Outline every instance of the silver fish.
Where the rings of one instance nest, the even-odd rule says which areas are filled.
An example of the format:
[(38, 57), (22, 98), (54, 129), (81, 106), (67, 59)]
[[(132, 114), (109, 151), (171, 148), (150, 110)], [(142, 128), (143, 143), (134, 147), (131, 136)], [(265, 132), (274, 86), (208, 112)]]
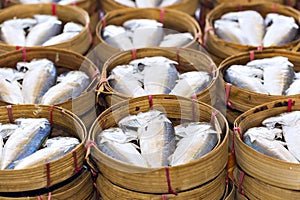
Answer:
[(125, 29), (122, 27), (117, 26), (113, 25), (109, 25), (104, 28), (103, 33), (104, 40), (109, 44), (117, 48), (124, 50), (129, 50), (134, 48), (132, 41), (129, 36)]
[(300, 79), (300, 72), (295, 72), (295, 79)]
[(170, 158), (170, 165), (173, 166), (178, 165), (185, 164), (191, 161), (199, 158), (205, 155), (211, 151), (215, 147), (218, 142), (219, 138), (219, 133), (214, 130), (211, 125), (207, 123), (196, 122), (194, 123), (189, 123), (180, 125), (175, 128), (176, 134), (183, 137), (178, 143), (175, 151)]
[(135, 131), (130, 130), (130, 131), (116, 127), (111, 127), (113, 128), (106, 129), (102, 131), (99, 135), (102, 138), (100, 139), (104, 139), (120, 143), (127, 143), (134, 140), (137, 140), (137, 132)]
[(287, 57), (281, 56), (277, 56), (273, 57), (260, 59), (256, 59), (247, 63), (246, 65), (249, 66), (261, 69), (262, 69), (263, 71), (264, 67), (268, 66), (281, 65), (287, 65), (292, 67), (294, 65), (290, 62), (289, 62)]
[(44, 22), (39, 23), (32, 28), (28, 34), (26, 38), (26, 46), (36, 46), (41, 45), (50, 38), (60, 33), (62, 22), (58, 20), (53, 20), (50, 18), (51, 19)]
[(69, 99), (73, 99), (81, 95), (88, 86), (90, 82), (90, 80), (88, 76), (85, 72), (79, 71), (71, 71), (67, 73), (67, 74), (61, 81), (61, 82), (51, 87), (42, 97), (40, 102), (41, 104), (52, 105), (58, 104), (68, 100)]
[(0, 122), (0, 137), (3, 139), (7, 139), (18, 127), (19, 129), (19, 126), (15, 124), (1, 124)]
[(11, 82), (18, 81), (22, 80), (24, 76), (24, 73), (20, 72), (15, 69), (11, 68), (0, 68), (0, 76), (4, 77), (7, 80)]
[(295, 157), (285, 148), (283, 143), (281, 141), (275, 140), (274, 136), (281, 133), (281, 129), (270, 129), (263, 127), (258, 127), (260, 128), (255, 127), (255, 128), (248, 129), (244, 135), (243, 136), (243, 140), (246, 144), (259, 152), (277, 159), (283, 160), (288, 162), (299, 163)]
[(73, 22), (69, 22), (65, 24), (63, 29), (63, 33), (68, 32), (80, 32), (82, 31), (84, 27), (80, 24)]
[(269, 47), (270, 46), (275, 46), (284, 44), (290, 42), (295, 39), (295, 38), (298, 33), (299, 26), (296, 23), (294, 18), (281, 15), (274, 13), (269, 13), (266, 18), (266, 24), (271, 24), (271, 25), (267, 27), (267, 30), (263, 40), (263, 46)]
[(185, 45), (186, 45), (191, 42), (194, 38), (191, 34), (192, 33), (177, 33), (173, 34), (169, 34), (164, 36), (162, 41), (160, 42), (159, 46), (162, 47), (181, 47)]
[(293, 82), (285, 92), (285, 95), (295, 95), (300, 94), (300, 79), (295, 79)]
[(20, 104), (24, 102), (24, 101), (20, 87), (18, 83), (18, 82), (15, 81), (11, 82), (7, 80), (3, 77), (0, 74), (0, 99), (6, 102), (12, 103), (15, 104)]
[(163, 27), (163, 24), (153, 19), (130, 19), (132, 20), (128, 20), (123, 23), (123, 27), (132, 31), (138, 28), (144, 27), (145, 28), (150, 28)]
[(162, 0), (135, 0), (136, 6), (139, 8), (153, 8), (157, 7), (161, 4)]
[(178, 72), (175, 66), (167, 63), (160, 63), (145, 69), (144, 82), (144, 88), (147, 93), (152, 94), (169, 94), (174, 87), (178, 78)]
[(160, 3), (159, 7), (164, 7), (172, 5), (176, 3), (181, 2), (181, 0), (162, 0), (161, 5)]
[(231, 81), (231, 77), (229, 76), (228, 75), (232, 73), (242, 74), (242, 75), (250, 77), (261, 78), (262, 80), (263, 76), (263, 70), (259, 68), (254, 67), (250, 65), (251, 66), (239, 65), (231, 65), (226, 71), (224, 77), (225, 80), (230, 83)]
[(210, 82), (212, 79), (211, 75), (209, 73), (202, 71), (190, 71), (192, 72), (187, 72), (179, 75), (179, 79), (176, 84), (175, 86), (170, 93), (172, 95), (176, 95), (188, 97), (193, 96), (191, 95), (196, 94), (198, 93), (208, 86)]
[(3, 158), (2, 162), (1, 169), (10, 169), (14, 167), (13, 162), (24, 158), (28, 156), (37, 151), (43, 142), (50, 133), (51, 128), (50, 124), (48, 120), (44, 118), (39, 118), (35, 119), (31, 119), (31, 123), (29, 123), (24, 127), (22, 126), (14, 131), (14, 133), (9, 137), (4, 146), (3, 153)]
[(67, 137), (59, 137), (55, 138), (49, 139), (46, 142), (46, 147), (41, 149), (30, 155), (20, 160), (15, 162), (15, 165), (14, 170), (29, 168), (37, 166), (46, 163), (54, 161), (60, 158), (65, 155), (73, 149), (78, 145), (79, 145), (79, 141), (77, 138)]
[(8, 25), (4, 23), (4, 24), (1, 25), (1, 40), (2, 40), (8, 44), (16, 46), (25, 46), (26, 40), (25, 34), (26, 34), (22, 27), (16, 26)]
[(54, 21), (58, 20), (57, 16), (53, 15), (37, 14), (33, 16), (35, 20), (36, 20), (38, 24), (41, 23), (48, 21)]
[(22, 85), (23, 85), (22, 93), (24, 98), (24, 103), (35, 104), (39, 102), (41, 97), (49, 90), (49, 88), (53, 86), (56, 80), (56, 69), (53, 63), (50, 61), (46, 59), (41, 59), (39, 60), (32, 60), (30, 63), (30, 68), (25, 74)]
[(162, 28), (160, 27), (140, 27), (133, 30), (132, 39), (132, 41), (134, 48), (138, 49), (139, 48), (149, 47), (154, 46), (158, 46), (162, 40), (163, 38), (164, 32)]
[(73, 38), (79, 34), (79, 32), (65, 32), (63, 33), (62, 33), (58, 35), (52, 37), (48, 40), (41, 44), (43, 45), (40, 46), (49, 46), (59, 44), (63, 42), (67, 41)]
[(151, 168), (159, 168), (164, 166), (168, 166), (168, 157), (174, 152), (175, 148), (175, 134), (174, 128), (171, 122), (168, 118), (161, 114), (160, 116), (151, 121), (145, 126), (138, 129), (138, 134), (140, 141), (141, 154), (149, 164)]
[(132, 0), (114, 0), (117, 2), (124, 5), (131, 7), (136, 7), (135, 1), (134, 3)]

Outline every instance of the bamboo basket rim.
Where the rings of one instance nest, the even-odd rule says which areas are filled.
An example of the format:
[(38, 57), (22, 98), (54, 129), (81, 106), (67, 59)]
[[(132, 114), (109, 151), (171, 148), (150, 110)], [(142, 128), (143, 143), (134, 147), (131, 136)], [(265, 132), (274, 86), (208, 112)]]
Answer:
[[(117, 16), (117, 17), (121, 15), (126, 15), (126, 13), (137, 13), (135, 14), (142, 13), (161, 13), (161, 8), (140, 8), (138, 9), (134, 8), (130, 8), (128, 7), (107, 12), (101, 20), (97, 23), (96, 28), (96, 36), (100, 43), (103, 43), (107, 45), (115, 50), (120, 50), (117, 48), (112, 46), (105, 41), (102, 36), (102, 31), (105, 26), (110, 25), (109, 21), (115, 17)], [(187, 44), (181, 47), (187, 47), (192, 44), (196, 42), (202, 43), (201, 37), (200, 37), (202, 34), (201, 29), (199, 25), (196, 20), (189, 15), (183, 12), (176, 10), (168, 8), (167, 8), (165, 9), (164, 10), (164, 15), (169, 15), (175, 17), (180, 20), (190, 23), (193, 30), (193, 32), (188, 32), (193, 34), (193, 40)], [(131, 19), (142, 19), (138, 16), (135, 18), (128, 18)], [(153, 15), (152, 17), (142, 18), (145, 19), (153, 19)], [(165, 29), (165, 26), (161, 27)], [(164, 22), (163, 25), (165, 25)]]

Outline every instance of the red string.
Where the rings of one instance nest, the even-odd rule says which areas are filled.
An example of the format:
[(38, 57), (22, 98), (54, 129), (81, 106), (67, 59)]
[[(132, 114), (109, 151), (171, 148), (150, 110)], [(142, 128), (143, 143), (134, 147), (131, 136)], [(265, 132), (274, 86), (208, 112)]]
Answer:
[(51, 200), (51, 192), (49, 192), (48, 195), (48, 200)]
[(47, 184), (47, 188), (51, 187), (50, 186), (51, 181), (50, 180), (50, 163), (46, 163), (46, 170)]
[(153, 109), (153, 100), (152, 95), (149, 95), (148, 98), (149, 105), (150, 109)]
[[(235, 154), (234, 141), (235, 135), (233, 132), (232, 137), (232, 149), (231, 154), (234, 155)], [(233, 130), (234, 132), (234, 129)]]
[(93, 141), (89, 141), (91, 140), (87, 141), (85, 146), (86, 150), (87, 150), (93, 146), (95, 146), (95, 142)]
[(99, 82), (97, 86), (98, 89), (103, 83), (109, 81), (104, 77), (102, 77)]
[(5, 0), (4, 3), (4, 8), (8, 7), (9, 0)]
[(137, 50), (135, 49), (130, 50), (132, 51), (132, 59), (135, 60), (137, 59)]
[(165, 167), (166, 175), (167, 182), (168, 186), (168, 191), (169, 193), (177, 195), (177, 192), (173, 190), (171, 186), (171, 182), (169, 172), (169, 167)]
[(292, 106), (293, 106), (293, 102), (291, 98), (289, 98), (288, 101), (288, 107), (287, 112), (291, 112)]
[(27, 59), (26, 47), (25, 49), (23, 46), (22, 51), (23, 59), (24, 63)]
[(100, 22), (101, 21), (103, 25), (103, 29), (104, 28), (107, 26), (106, 19), (103, 15), (104, 15), (103, 12), (100, 12), (100, 20), (101, 18)]
[(238, 3), (237, 6), (238, 11), (242, 11), (243, 9), (243, 8), (242, 4)]
[(90, 38), (90, 44), (93, 45), (94, 43), (94, 39), (92, 33), (90, 22), (89, 23), (88, 21), (87, 26), (91, 40)]
[(162, 200), (167, 200), (167, 195), (165, 194), (162, 195)]
[(97, 68), (95, 72), (94, 70), (94, 73), (93, 73), (91, 78), (93, 79), (97, 76), (100, 75), (100, 72)]
[(276, 13), (278, 8), (278, 4), (277, 3), (273, 3), (272, 6), (272, 12), (275, 13)]
[(234, 131), (237, 131), (240, 137), (241, 139), (242, 137), (241, 131), (239, 127), (234, 127)]
[(79, 167), (78, 166), (78, 160), (76, 150), (75, 148), (72, 152), (73, 152), (73, 157), (74, 161), (75, 171), (77, 173), (83, 168)]
[(211, 118), (211, 122), (215, 122), (214, 121), (216, 117), (219, 113), (218, 109), (217, 111), (216, 109), (214, 113), (213, 111)]
[(258, 46), (257, 49), (258, 51), (262, 51), (263, 50), (263, 46)]
[(206, 47), (207, 43), (206, 42), (206, 35), (207, 35), (209, 31), (214, 30), (213, 27), (207, 27), (204, 33), (202, 41), (203, 41), (203, 47)]
[(50, 110), (49, 115), (51, 117), (49, 117), (51, 125), (53, 122), (53, 113), (54, 105), (50, 105)]
[(15, 50), (19, 50), (20, 48), (20, 46), (16, 46), (15, 49)]
[(56, 11), (56, 6), (57, 8), (56, 3), (52, 3), (52, 15), (56, 15), (57, 14)]
[(41, 195), (40, 195), (36, 197), (38, 198), (36, 199), (40, 200), (44, 200), (43, 196)]
[(229, 100), (231, 86), (233, 86), (229, 83), (226, 83), (226, 103), (229, 108), (234, 109), (234, 108)]
[(13, 123), (14, 122), (13, 117), (12, 109), (12, 105), (7, 105), (6, 108), (7, 108), (7, 112), (10, 123)]
[(244, 172), (241, 172), (239, 179), (238, 188), (239, 193), (243, 195), (245, 194), (242, 186), (243, 181), (245, 174)]
[(178, 65), (178, 69), (179, 68), (181, 67), (180, 60), (180, 49), (178, 46), (176, 49), (176, 53)]
[(73, 6), (77, 6), (77, 3), (76, 2), (72, 2), (71, 5)]
[(249, 51), (249, 57), (250, 61), (253, 61), (255, 57), (254, 55), (254, 51), (252, 50), (253, 51)]
[(195, 121), (196, 121), (196, 109), (195, 102), (197, 101), (197, 97), (196, 94), (193, 94), (192, 97), (192, 120)]
[(160, 11), (160, 21), (163, 25), (164, 23), (165, 13), (165, 9), (163, 8), (161, 8)]

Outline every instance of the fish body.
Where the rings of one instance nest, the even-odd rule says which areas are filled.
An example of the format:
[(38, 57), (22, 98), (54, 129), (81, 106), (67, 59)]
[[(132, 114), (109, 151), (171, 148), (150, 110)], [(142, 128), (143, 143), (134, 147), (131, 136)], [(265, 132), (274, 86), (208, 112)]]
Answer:
[(21, 90), (19, 84), (15, 81), (11, 82), (7, 80), (2, 76), (0, 74), (0, 99), (6, 102), (12, 103), (15, 104), (20, 104), (24, 102), (24, 101)]
[(132, 134), (133, 132), (132, 131), (128, 131), (117, 127), (111, 127), (113, 128), (106, 129), (102, 131), (99, 135), (101, 138), (102, 139), (103, 139), (120, 143), (127, 143), (133, 140), (136, 140), (137, 138), (137, 133), (133, 134)]
[(132, 37), (132, 41), (134, 48), (139, 49), (137, 48), (142, 48), (154, 46), (159, 46), (159, 45), (163, 38), (164, 33), (162, 28), (160, 27), (139, 27), (141, 28), (136, 28), (133, 32)]
[(239, 65), (231, 65), (226, 71), (224, 79), (228, 82), (231, 82), (231, 77), (227, 75), (233, 73), (237, 73), (241, 74), (245, 76), (259, 78), (263, 79), (263, 70), (259, 68), (254, 67), (250, 65), (251, 66)]
[(79, 32), (66, 32), (62, 33), (52, 37), (48, 40), (41, 44), (43, 45), (40, 46), (49, 46), (58, 44), (69, 40), (75, 37), (75, 36), (79, 34)]
[(129, 36), (124, 27), (117, 26), (113, 25), (108, 25), (103, 29), (103, 33), (102, 34), (105, 41), (109, 44), (117, 48), (124, 50), (129, 50), (134, 48), (132, 42), (132, 41)]
[(174, 34), (169, 34), (164, 36), (162, 41), (160, 42), (159, 46), (162, 47), (181, 47), (186, 45), (191, 42), (194, 38), (191, 34), (192, 33), (176, 33)]
[(142, 28), (142, 27), (146, 28), (150, 28), (163, 27), (163, 24), (153, 19), (130, 19), (132, 20), (128, 20), (123, 23), (123, 27), (127, 29), (132, 31), (138, 28)]
[(285, 92), (285, 95), (295, 95), (300, 94), (300, 79), (297, 79), (293, 81), (293, 82)]
[(0, 68), (0, 76), (4, 77), (7, 80), (11, 82), (22, 80), (24, 76), (24, 73), (20, 72), (15, 69), (11, 68)]
[(43, 142), (50, 133), (51, 128), (50, 124), (48, 120), (43, 118), (37, 119), (31, 119), (31, 123), (28, 123), (27, 126), (22, 126), (16, 130), (14, 132), (8, 139), (4, 145), (2, 162), (1, 169), (12, 169), (14, 166), (13, 162), (24, 158), (30, 155), (35, 152), (39, 149)]
[[(218, 134), (210, 125), (201, 123), (190, 123), (184, 127), (180, 127), (182, 133), (178, 133), (184, 137), (178, 141), (176, 149), (174, 153), (171, 157), (170, 165), (173, 166), (178, 165), (185, 164), (191, 161), (199, 158), (205, 155), (211, 151), (215, 147), (218, 142), (218, 138), (219, 138)], [(178, 127), (177, 130), (178, 132)]]
[(139, 8), (154, 8), (159, 6), (163, 0), (135, 0), (136, 6)]
[(79, 0), (61, 0), (57, 2), (59, 3), (57, 4), (62, 5), (64, 5), (77, 4), (75, 3), (81, 1)]
[(168, 157), (174, 152), (175, 148), (175, 132), (173, 127), (171, 121), (163, 115), (160, 116), (151, 121), (145, 126), (138, 129), (138, 134), (140, 141), (140, 145), (141, 153), (152, 169), (153, 168), (159, 168), (164, 166), (168, 166), (169, 160), (168, 162)]
[(208, 85), (212, 79), (209, 73), (201, 71), (190, 71), (192, 72), (187, 72), (180, 75), (179, 74), (179, 79), (176, 84), (175, 86), (169, 94), (182, 96), (189, 97), (193, 95), (198, 93), (208, 86)]
[(68, 32), (80, 32), (82, 31), (84, 27), (80, 24), (73, 22), (69, 22), (65, 24), (63, 28), (63, 33)]
[(53, 63), (50, 61), (46, 59), (41, 59), (39, 60), (32, 60), (30, 63), (30, 69), (25, 73), (22, 86), (23, 86), (22, 92), (24, 99), (24, 103), (35, 104), (39, 102), (41, 97), (55, 84), (56, 78), (56, 69)]

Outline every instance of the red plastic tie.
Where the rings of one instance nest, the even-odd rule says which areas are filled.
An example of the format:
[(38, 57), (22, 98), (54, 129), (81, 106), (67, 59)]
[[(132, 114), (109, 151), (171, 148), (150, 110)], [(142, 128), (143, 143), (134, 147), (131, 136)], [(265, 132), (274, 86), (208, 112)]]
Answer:
[(9, 0), (5, 0), (4, 3), (3, 7), (4, 5), (4, 8), (8, 7)]
[(234, 131), (237, 131), (241, 139), (242, 139), (242, 136), (241, 131), (239, 127), (234, 127)]
[(27, 59), (27, 55), (26, 48), (23, 47), (22, 49), (23, 61), (25, 62)]
[(288, 101), (288, 107), (287, 112), (291, 112), (292, 106), (293, 106), (293, 102), (291, 98), (289, 98)]
[(88, 22), (87, 25), (88, 31), (91, 39), (90, 40), (90, 44), (93, 45), (94, 43), (94, 39), (92, 33), (90, 22)]
[(96, 71), (93, 73), (91, 78), (93, 79), (97, 76), (100, 75), (100, 72), (97, 68)]
[(163, 25), (164, 24), (165, 14), (165, 10), (166, 9), (162, 8), (160, 10), (160, 21)]
[(87, 151), (89, 149), (93, 146), (95, 146), (95, 142), (93, 141), (89, 141), (91, 140), (87, 141), (85, 147)]
[(152, 95), (149, 95), (148, 98), (149, 105), (150, 109), (153, 109), (153, 99)]
[(51, 181), (50, 178), (50, 163), (46, 163), (46, 170), (47, 184), (47, 188), (51, 187), (50, 186)]
[(197, 97), (196, 94), (193, 94), (192, 97), (192, 120), (195, 121), (196, 121), (196, 107), (195, 102), (197, 101)]
[(252, 50), (250, 51), (249, 52), (249, 57), (250, 61), (253, 61), (255, 58), (254, 51)]
[(259, 51), (263, 51), (263, 46), (258, 46), (257, 49)]
[(169, 167), (165, 167), (166, 175), (167, 182), (168, 186), (168, 191), (169, 193), (177, 195), (177, 192), (173, 190), (171, 186), (171, 182), (169, 172)]
[(213, 111), (211, 118), (211, 122), (215, 122), (214, 121), (216, 117), (219, 113), (218, 109), (217, 111), (216, 109), (214, 113)]
[(245, 194), (245, 193), (242, 186), (243, 181), (245, 174), (244, 172), (241, 172), (239, 179), (238, 188), (239, 193), (243, 195)]
[(72, 2), (71, 5), (73, 6), (77, 6), (77, 3), (76, 2)]
[(131, 50), (132, 54), (132, 59), (135, 60), (137, 59), (137, 50), (135, 49), (133, 49)]
[(82, 167), (78, 167), (78, 162), (77, 153), (75, 149), (71, 152), (73, 153), (73, 157), (74, 161), (75, 171), (76, 173), (81, 172), (79, 171), (83, 168)]
[(176, 49), (176, 53), (178, 65), (179, 69), (181, 67), (180, 60), (180, 49), (178, 46)]
[(286, 0), (286, 5), (291, 6), (292, 4), (291, 0)]
[(104, 29), (107, 25), (106, 20), (106, 18), (104, 17), (104, 13), (101, 11), (99, 15), (100, 17), (100, 21), (102, 22), (103, 26)]
[(49, 116), (51, 117), (49, 117), (51, 125), (53, 122), (53, 113), (54, 105), (50, 105)]
[(207, 35), (209, 31), (214, 30), (213, 27), (207, 27), (205, 30), (202, 41), (203, 41), (203, 47), (206, 47), (207, 43), (206, 42), (206, 35)]
[(37, 200), (44, 200), (43, 196), (42, 195), (38, 195), (40, 196), (37, 196)]
[(56, 11), (56, 7), (57, 7), (56, 3), (52, 3), (52, 15), (56, 15), (57, 14)]
[(99, 82), (97, 86), (98, 88), (104, 83), (109, 81), (104, 77), (102, 77)]
[(278, 4), (277, 3), (273, 3), (272, 6), (272, 12), (275, 13), (276, 13), (278, 8)]
[(238, 11), (242, 11), (243, 9), (243, 7), (241, 3), (238, 3), (237, 6)]
[(234, 108), (229, 100), (231, 86), (233, 86), (229, 83), (226, 83), (226, 103), (229, 108), (234, 109)]
[(48, 200), (51, 200), (51, 192), (49, 192), (48, 195)]
[[(231, 143), (232, 147), (231, 154), (234, 155), (235, 155), (235, 150), (234, 145), (235, 135), (233, 132), (232, 137), (232, 145)], [(233, 130), (234, 132), (234, 129)]]
[(18, 50), (22, 47), (18, 46), (17, 46), (16, 45), (15, 50)]
[(12, 105), (7, 105), (6, 107), (8, 116), (10, 123), (14, 123), (12, 109)]
[(166, 194), (162, 194), (162, 200), (167, 200), (167, 195)]

